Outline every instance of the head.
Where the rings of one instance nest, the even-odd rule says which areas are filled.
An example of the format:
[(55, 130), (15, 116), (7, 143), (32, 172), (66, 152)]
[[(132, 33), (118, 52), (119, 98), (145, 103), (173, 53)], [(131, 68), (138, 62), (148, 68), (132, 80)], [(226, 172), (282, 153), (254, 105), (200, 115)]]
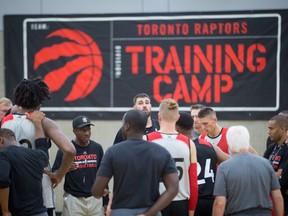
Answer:
[(233, 154), (243, 152), (248, 152), (250, 144), (250, 136), (249, 132), (247, 128), (243, 126), (233, 126), (229, 128), (228, 127), (227, 135), (226, 135), (229, 151)]
[(142, 137), (144, 134), (146, 126), (147, 118), (148, 116), (143, 112), (139, 110), (135, 109), (131, 110), (130, 110), (124, 114), (123, 118), (122, 133), (123, 138), (126, 139), (133, 137), (136, 138), (142, 138)]
[(51, 98), (51, 93), (47, 84), (39, 77), (38, 78), (30, 79), (24, 79), (18, 84), (14, 90), (14, 94), (13, 95), (15, 104), (25, 109), (33, 110), (40, 109), (41, 105), (46, 99), (50, 100)]
[(203, 108), (199, 111), (198, 116), (200, 123), (204, 131), (208, 133), (208, 135), (214, 133), (217, 127), (217, 118), (216, 113), (213, 109), (209, 107), (204, 107), (206, 108)]
[(185, 112), (179, 112), (179, 118), (177, 122), (176, 123), (176, 130), (180, 133), (190, 138), (190, 139), (192, 138), (193, 120), (192, 116), (189, 113)]
[(176, 123), (179, 118), (179, 106), (177, 102), (174, 99), (169, 98), (165, 99), (160, 103), (159, 108), (158, 118), (160, 125), (162, 121), (164, 121), (168, 123), (172, 123), (176, 124)]
[(11, 100), (5, 97), (4, 97), (0, 99), (0, 121), (12, 107), (13, 105)]
[(78, 116), (74, 118), (72, 123), (73, 131), (76, 137), (76, 142), (78, 145), (85, 146), (88, 144), (91, 136), (91, 125), (93, 126), (95, 125), (91, 123), (90, 119), (85, 116)]
[(277, 115), (282, 115), (288, 118), (288, 110), (284, 110), (278, 113), (280, 114)]
[(272, 141), (279, 142), (278, 144), (280, 144), (286, 139), (286, 135), (288, 128), (288, 118), (283, 115), (276, 115), (271, 118), (268, 123), (268, 134)]
[(147, 116), (150, 116), (151, 114), (152, 105), (151, 104), (151, 100), (149, 96), (145, 93), (141, 93), (136, 95), (135, 96), (133, 99), (133, 108), (136, 109), (140, 110), (147, 114)]
[(12, 144), (16, 144), (16, 140), (14, 132), (9, 129), (3, 128), (1, 128), (0, 131), (0, 149), (3, 149), (8, 146)]
[(199, 111), (203, 108), (205, 108), (205, 106), (201, 104), (195, 104), (190, 107), (190, 112), (192, 117), (194, 121), (193, 125), (193, 129), (197, 131), (198, 134), (201, 134), (203, 131), (202, 127), (199, 120), (198, 115)]

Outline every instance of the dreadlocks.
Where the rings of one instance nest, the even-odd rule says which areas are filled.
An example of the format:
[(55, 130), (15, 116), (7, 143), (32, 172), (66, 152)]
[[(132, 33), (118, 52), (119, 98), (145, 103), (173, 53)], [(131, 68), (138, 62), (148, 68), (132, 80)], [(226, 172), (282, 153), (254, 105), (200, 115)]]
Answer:
[(30, 79), (24, 79), (15, 87), (13, 95), (15, 104), (22, 107), (26, 109), (34, 109), (38, 106), (42, 104), (42, 102), (46, 100), (46, 99), (50, 100), (51, 98), (51, 93), (47, 84), (43, 81), (41, 77), (36, 77), (38, 78)]

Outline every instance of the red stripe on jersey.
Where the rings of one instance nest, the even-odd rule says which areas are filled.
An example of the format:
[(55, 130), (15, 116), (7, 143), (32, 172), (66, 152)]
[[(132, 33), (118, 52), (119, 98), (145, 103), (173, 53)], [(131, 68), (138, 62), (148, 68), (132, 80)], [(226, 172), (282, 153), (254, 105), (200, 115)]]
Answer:
[(190, 190), (189, 208), (189, 210), (194, 211), (196, 207), (198, 199), (198, 192), (197, 175), (197, 163), (191, 163), (189, 168), (189, 172)]
[(162, 138), (162, 135), (158, 132), (154, 131), (156, 132), (152, 132), (148, 134), (146, 134), (147, 138), (148, 141), (152, 141), (153, 140)]
[(7, 122), (8, 121), (13, 120), (14, 117), (13, 114), (9, 114), (3, 118), (1, 122), (1, 126), (5, 123), (3, 122)]
[(212, 148), (213, 148), (212, 144), (205, 140), (200, 138), (198, 138), (198, 143), (204, 145), (206, 145)]

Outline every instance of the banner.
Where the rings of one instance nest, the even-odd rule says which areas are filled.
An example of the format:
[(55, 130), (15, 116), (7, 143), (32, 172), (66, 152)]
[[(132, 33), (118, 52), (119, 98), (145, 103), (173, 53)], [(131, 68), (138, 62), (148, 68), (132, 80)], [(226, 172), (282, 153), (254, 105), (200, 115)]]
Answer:
[(119, 115), (131, 108), (133, 97), (138, 93), (144, 92), (151, 96), (152, 105), (156, 108), (163, 99), (168, 97), (173, 98), (178, 102), (182, 110), (188, 111), (191, 105), (199, 103), (212, 107), (220, 114), (222, 119), (267, 119), (288, 107), (287, 95), (288, 89), (287, 67), (285, 63), (287, 51), (287, 10), (278, 11), (236, 12), (230, 13), (180, 14), (130, 15), (80, 16), (4, 16), (6, 93), (12, 94), (15, 85), (24, 78), (41, 76), (49, 86), (52, 93), (52, 100), (44, 104), (43, 111), (49, 112), (57, 118), (71, 118), (77, 112), (88, 112), (104, 119), (119, 119)]

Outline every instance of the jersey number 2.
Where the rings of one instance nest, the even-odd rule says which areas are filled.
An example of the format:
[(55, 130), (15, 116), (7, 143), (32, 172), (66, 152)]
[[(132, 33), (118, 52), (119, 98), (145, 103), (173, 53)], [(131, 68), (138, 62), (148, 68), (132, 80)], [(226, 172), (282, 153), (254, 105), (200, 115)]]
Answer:
[(201, 165), (197, 162), (197, 171), (198, 181), (198, 185), (203, 184), (207, 183), (206, 182), (205, 179), (210, 178), (212, 178), (212, 182), (214, 182), (214, 174), (213, 169), (210, 169), (211, 159), (206, 159), (204, 170), (204, 179), (199, 179), (199, 174), (201, 173), (202, 169)]

